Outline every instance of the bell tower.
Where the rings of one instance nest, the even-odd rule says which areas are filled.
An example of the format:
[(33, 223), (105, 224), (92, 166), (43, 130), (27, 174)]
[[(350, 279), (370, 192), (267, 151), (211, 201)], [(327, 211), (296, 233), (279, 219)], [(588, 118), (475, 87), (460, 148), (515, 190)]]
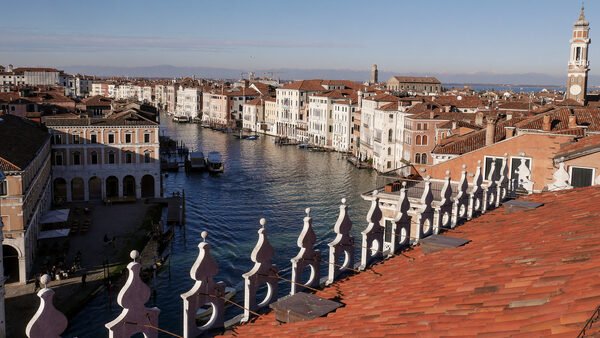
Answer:
[(585, 105), (588, 80), (589, 65), (588, 56), (588, 48), (591, 41), (589, 37), (589, 23), (585, 18), (583, 5), (578, 19), (574, 24), (572, 37), (570, 41), (571, 48), (570, 53), (570, 59), (568, 65), (568, 79), (566, 87), (566, 92), (565, 99), (572, 99)]

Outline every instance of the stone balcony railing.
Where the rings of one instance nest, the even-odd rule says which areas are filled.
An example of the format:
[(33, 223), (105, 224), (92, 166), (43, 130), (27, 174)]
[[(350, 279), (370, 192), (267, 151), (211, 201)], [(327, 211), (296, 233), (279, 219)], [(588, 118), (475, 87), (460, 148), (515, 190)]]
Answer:
[[(334, 283), (343, 276), (356, 271), (363, 271), (379, 260), (396, 255), (418, 243), (424, 238), (438, 233), (444, 228), (453, 228), (498, 206), (509, 196), (506, 164), (501, 168), (499, 177), (490, 177), (484, 182), (480, 164), (469, 182), (466, 167), (463, 166), (459, 182), (452, 182), (448, 171), (444, 180), (402, 181), (393, 183), (381, 189), (362, 195), (371, 205), (367, 217), (367, 223), (358, 240), (352, 234), (353, 224), (349, 217), (346, 199), (342, 199), (337, 220), (333, 226), (334, 238), (328, 245), (329, 251), (325, 258), (316, 248), (317, 238), (312, 226), (311, 209), (307, 209), (297, 243), (299, 248), (298, 254), (291, 259), (291, 279), (280, 277), (280, 268), (272, 263), (276, 250), (268, 241), (266, 220), (261, 218), (257, 243), (250, 257), (255, 266), (240, 277), (244, 280), (244, 304), (235, 304), (244, 309), (243, 315), (230, 319), (227, 323), (247, 322), (260, 310), (276, 300), (279, 283), (290, 283), (292, 295), (300, 291), (312, 290)], [(225, 302), (233, 302), (225, 298), (223, 283), (214, 280), (218, 270), (218, 264), (210, 253), (210, 245), (207, 241), (207, 232), (203, 231), (198, 256), (189, 273), (195, 284), (189, 291), (181, 295), (183, 337), (194, 337), (225, 326)], [(136, 260), (140, 255), (135, 250), (131, 254), (132, 261), (127, 267), (129, 276), (118, 296), (118, 303), (123, 309), (120, 315), (106, 325), (109, 337), (129, 337), (141, 332), (147, 337), (158, 337), (160, 309), (149, 308), (145, 305), (150, 297), (150, 289), (141, 279), (139, 273), (142, 266)], [(59, 336), (67, 327), (67, 320), (52, 304), (53, 291), (47, 287), (48, 277), (43, 277), (44, 288), (37, 294), (43, 301), (27, 327), (28, 337)], [(196, 314), (198, 309), (208, 303), (212, 304), (213, 314), (210, 321), (203, 327), (196, 326)], [(393, 222), (384, 222), (382, 209), (392, 210), (394, 215)], [(269, 290), (265, 299), (256, 299), (259, 288), (266, 284)], [(308, 281), (301, 281), (300, 275), (309, 267), (312, 273)], [(327, 277), (320, 279), (321, 266), (327, 267)], [(354, 264), (355, 253), (359, 250), (359, 264)], [(131, 325), (131, 323), (144, 323), (144, 325)]]

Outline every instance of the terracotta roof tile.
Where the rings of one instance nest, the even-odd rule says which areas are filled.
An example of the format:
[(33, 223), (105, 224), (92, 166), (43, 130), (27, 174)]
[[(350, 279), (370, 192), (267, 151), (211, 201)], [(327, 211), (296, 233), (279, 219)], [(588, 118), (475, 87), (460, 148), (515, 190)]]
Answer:
[(13, 115), (0, 115), (0, 169), (4, 171), (19, 171), (24, 169), (37, 155), (39, 151), (46, 143), (50, 137), (48, 133), (40, 126), (32, 122)]
[[(465, 246), (425, 255), (419, 247), (405, 254), (415, 258), (413, 262), (402, 256), (397, 256), (376, 265), (371, 269), (378, 274), (365, 272), (340, 281), (318, 293), (320, 297), (331, 298), (336, 297), (346, 305), (327, 316), (304, 322), (276, 325), (273, 312), (268, 314), (251, 323), (235, 327), (235, 337), (286, 337), (415, 336), (431, 337), (448, 336), (517, 337), (576, 336), (600, 302), (600, 232), (596, 231), (600, 224), (600, 211), (597, 207), (597, 200), (600, 196), (600, 186), (559, 192), (533, 195), (526, 200), (543, 202), (545, 206), (532, 210), (510, 214), (498, 209), (468, 222), (457, 229), (448, 231), (445, 236), (467, 238), (472, 241)], [(582, 255), (583, 251), (587, 259), (567, 260)]]

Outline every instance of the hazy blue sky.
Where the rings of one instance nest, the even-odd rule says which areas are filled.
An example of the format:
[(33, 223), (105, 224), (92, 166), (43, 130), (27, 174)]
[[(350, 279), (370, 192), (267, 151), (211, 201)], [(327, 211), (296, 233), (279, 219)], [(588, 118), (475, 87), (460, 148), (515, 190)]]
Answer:
[[(199, 66), (252, 69), (279, 68), (284, 67), (330, 69), (367, 69), (376, 62), (382, 70), (400, 72), (464, 73), (476, 72), (565, 74), (568, 55), (568, 46), (572, 25), (578, 16), (581, 3), (574, 0), (506, 0), (333, 1), (277, 0), (266, 1), (236, 0), (217, 1), (117, 0), (83, 1), (45, 0), (3, 0), (1, 4), (0, 37), (0, 64), (65, 66), (84, 65), (146, 66), (153, 65)], [(588, 0), (585, 5), (587, 18), (591, 23), (593, 41), (600, 28), (600, 0)], [(590, 50), (592, 67), (600, 62), (600, 34)]]

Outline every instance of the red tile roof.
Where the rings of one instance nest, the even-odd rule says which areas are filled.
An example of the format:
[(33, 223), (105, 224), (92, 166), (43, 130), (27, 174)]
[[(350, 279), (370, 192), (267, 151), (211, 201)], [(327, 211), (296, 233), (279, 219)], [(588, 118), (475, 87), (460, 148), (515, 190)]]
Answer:
[(576, 117), (576, 121), (578, 125), (586, 125), (589, 131), (600, 131), (600, 108), (568, 108), (560, 107), (543, 114), (539, 114), (518, 124), (517, 127), (521, 129), (525, 129), (542, 130), (543, 118), (544, 115), (549, 115), (551, 119), (551, 131), (558, 131), (568, 129), (568, 119), (572, 112)]
[(243, 337), (372, 337), (394, 336), (403, 337), (475, 336), (498, 337), (517, 336), (521, 337), (576, 336), (600, 302), (600, 210), (597, 205), (600, 194), (600, 187), (586, 188), (532, 195), (527, 200), (542, 202), (544, 206), (531, 210), (508, 214), (501, 208), (470, 221), (445, 235), (472, 240), (468, 245), (425, 255), (419, 247), (405, 254), (416, 259), (411, 261), (404, 256), (396, 256), (373, 267), (371, 272), (367, 271), (338, 282), (317, 294), (322, 297), (343, 302), (345, 306), (326, 316), (309, 321), (278, 325), (272, 312), (248, 324), (239, 326), (227, 334)]
[[(450, 154), (459, 155), (479, 149), (485, 146), (485, 139), (486, 131), (484, 127), (483, 129), (469, 133), (459, 137), (453, 138), (453, 142), (437, 145), (432, 151), (433, 154)], [(494, 138), (494, 143), (501, 141), (506, 137), (506, 133), (505, 126), (515, 126), (513, 125), (523, 118), (512, 118), (514, 119), (501, 121), (496, 124)]]
[(46, 130), (39, 125), (17, 116), (9, 115), (0, 115), (0, 170), (7, 171), (20, 171), (25, 169), (32, 160), (34, 160), (38, 153), (48, 141), (50, 137)]
[(577, 157), (578, 154), (585, 154), (591, 152), (596, 152), (600, 151), (600, 135), (591, 135), (593, 136), (584, 137), (576, 140), (576, 141), (562, 145), (559, 151), (555, 156), (555, 158), (566, 157)]
[(441, 84), (441, 83), (437, 78), (433, 77), (424, 77), (404, 76), (393, 76), (393, 79), (396, 79), (398, 82), (403, 83), (424, 83), (431, 84), (429, 83), (437, 84)]

